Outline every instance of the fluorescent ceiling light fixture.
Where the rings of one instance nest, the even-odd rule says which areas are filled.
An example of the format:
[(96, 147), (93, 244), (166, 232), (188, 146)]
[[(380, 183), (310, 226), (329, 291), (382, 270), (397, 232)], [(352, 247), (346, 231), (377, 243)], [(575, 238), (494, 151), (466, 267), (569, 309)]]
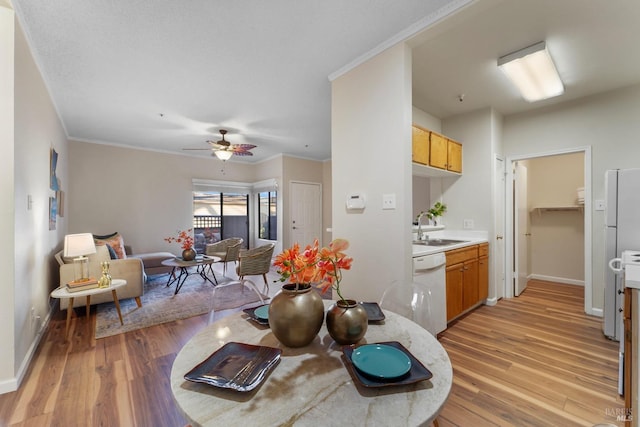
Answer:
[(220, 160), (225, 161), (231, 158), (233, 154), (233, 152), (232, 151), (224, 150), (216, 150), (214, 153)]
[(560, 95), (564, 92), (564, 87), (550, 55), (546, 48), (546, 44), (544, 41), (504, 56), (498, 59), (498, 66), (507, 76), (522, 94), (523, 98), (529, 102), (533, 102), (549, 98)]

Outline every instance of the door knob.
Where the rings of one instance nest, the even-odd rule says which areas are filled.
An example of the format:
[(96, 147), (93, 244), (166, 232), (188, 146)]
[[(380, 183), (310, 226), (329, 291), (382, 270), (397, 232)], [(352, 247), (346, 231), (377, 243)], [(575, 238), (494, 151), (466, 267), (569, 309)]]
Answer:
[(294, 225), (292, 228), (293, 229), (295, 229), (293, 230), (297, 229)]

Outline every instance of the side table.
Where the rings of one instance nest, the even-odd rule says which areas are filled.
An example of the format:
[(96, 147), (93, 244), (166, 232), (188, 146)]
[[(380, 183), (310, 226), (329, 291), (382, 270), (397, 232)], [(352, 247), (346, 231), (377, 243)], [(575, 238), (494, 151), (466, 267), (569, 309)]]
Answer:
[(121, 324), (123, 324), (123, 320), (117, 295), (116, 289), (124, 286), (128, 283), (123, 279), (112, 279), (111, 286), (106, 288), (96, 288), (74, 292), (69, 292), (69, 291), (66, 285), (62, 285), (51, 292), (50, 296), (57, 299), (65, 298), (69, 299), (69, 303), (67, 307), (66, 325), (65, 332), (65, 339), (68, 335), (69, 327), (71, 316), (73, 309), (74, 298), (86, 297), (86, 307), (87, 319), (90, 312), (90, 296), (105, 293), (111, 291), (113, 298)]

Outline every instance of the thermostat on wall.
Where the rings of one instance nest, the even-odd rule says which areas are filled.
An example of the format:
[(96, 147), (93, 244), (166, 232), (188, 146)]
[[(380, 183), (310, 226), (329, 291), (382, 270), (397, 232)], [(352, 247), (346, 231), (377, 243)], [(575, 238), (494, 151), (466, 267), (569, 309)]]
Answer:
[(364, 197), (365, 196), (360, 193), (352, 193), (347, 195), (346, 204), (346, 208), (350, 210), (360, 209), (364, 209), (365, 207), (365, 201)]

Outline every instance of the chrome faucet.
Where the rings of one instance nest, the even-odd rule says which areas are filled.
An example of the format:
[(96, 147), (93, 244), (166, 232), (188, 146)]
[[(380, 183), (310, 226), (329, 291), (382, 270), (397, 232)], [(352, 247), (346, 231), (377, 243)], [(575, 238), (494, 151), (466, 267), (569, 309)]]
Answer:
[(419, 241), (423, 240), (423, 232), (421, 227), (422, 225), (421, 223), (422, 217), (428, 214), (428, 212), (421, 212), (418, 216), (417, 220), (418, 224), (418, 229), (417, 238)]

